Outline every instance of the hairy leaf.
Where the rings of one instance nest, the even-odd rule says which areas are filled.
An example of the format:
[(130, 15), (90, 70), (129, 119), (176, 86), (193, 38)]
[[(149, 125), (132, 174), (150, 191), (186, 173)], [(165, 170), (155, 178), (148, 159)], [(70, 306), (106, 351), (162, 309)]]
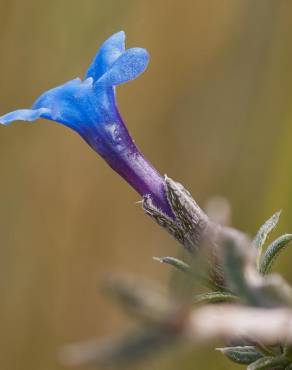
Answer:
[(261, 226), (255, 237), (253, 241), (253, 244), (256, 248), (261, 249), (265, 242), (270, 232), (277, 226), (281, 213), (281, 211), (278, 211)]
[(154, 260), (159, 262), (161, 263), (168, 264), (174, 267), (178, 270), (183, 272), (188, 273), (192, 280), (195, 280), (205, 286), (213, 290), (219, 290), (223, 288), (221, 287), (214, 282), (203, 270), (202, 272), (202, 266), (198, 266), (198, 261), (194, 260), (192, 265), (191, 266), (188, 264), (177, 258), (171, 257), (153, 257)]
[(289, 365), (289, 361), (283, 356), (279, 356), (275, 357), (264, 357), (259, 359), (251, 364), (247, 367), (247, 370), (259, 370), (278, 369), (284, 369)]
[(260, 262), (259, 270), (262, 274), (266, 274), (270, 272), (272, 266), (276, 259), (284, 248), (287, 246), (292, 239), (292, 234), (286, 234), (281, 236), (273, 242), (267, 247), (267, 249), (263, 255)]
[(232, 361), (241, 364), (246, 364), (248, 365), (252, 363), (261, 358), (262, 358), (262, 354), (256, 350), (256, 348), (252, 346), (235, 346), (237, 347), (232, 347), (216, 348)]
[(166, 256), (168, 257), (153, 257), (154, 260), (159, 262), (161, 263), (168, 264), (183, 272), (189, 272), (191, 268), (190, 267), (188, 264), (176, 258)]
[(196, 295), (194, 298), (194, 302), (197, 303), (203, 304), (223, 302), (231, 302), (238, 301), (239, 299), (240, 298), (230, 293), (221, 291), (217, 291), (215, 292), (210, 292)]

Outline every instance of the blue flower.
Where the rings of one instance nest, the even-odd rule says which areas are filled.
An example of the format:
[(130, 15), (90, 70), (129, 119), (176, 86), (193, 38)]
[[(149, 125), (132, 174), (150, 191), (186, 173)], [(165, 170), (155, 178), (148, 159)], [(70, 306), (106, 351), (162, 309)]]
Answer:
[(172, 215), (164, 190), (164, 179), (143, 156), (134, 143), (121, 117), (117, 107), (115, 93), (115, 86), (134, 79), (146, 69), (149, 59), (147, 50), (140, 48), (125, 49), (125, 32), (118, 32), (105, 41), (98, 51), (83, 80), (77, 78), (44, 93), (36, 100), (31, 109), (17, 110), (0, 117), (0, 124), (7, 125), (17, 120), (32, 121), (42, 118), (58, 122), (74, 130), (98, 153), (102, 156), (111, 167), (130, 183), (139, 194), (151, 197), (155, 205), (167, 214)]

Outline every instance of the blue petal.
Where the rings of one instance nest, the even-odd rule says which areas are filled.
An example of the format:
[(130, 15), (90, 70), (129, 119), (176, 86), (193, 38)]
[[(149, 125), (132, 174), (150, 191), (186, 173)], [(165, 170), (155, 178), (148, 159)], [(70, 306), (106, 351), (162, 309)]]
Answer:
[(79, 78), (77, 78), (62, 85), (47, 91), (38, 98), (33, 105), (33, 109), (48, 108), (51, 114), (49, 118), (50, 119), (76, 129), (76, 126), (83, 122), (88, 122), (91, 111), (90, 101), (92, 97), (92, 77), (82, 82)]
[(46, 108), (42, 108), (38, 109), (27, 109), (17, 110), (9, 113), (1, 117), (0, 118), (0, 124), (7, 125), (11, 124), (12, 122), (20, 120), (27, 121), (32, 121), (36, 120), (41, 117), (43, 118), (47, 118), (50, 114), (50, 110)]
[(113, 86), (118, 85), (133, 79), (140, 75), (145, 70), (147, 66), (149, 61), (149, 57), (148, 53), (145, 49), (139, 48), (132, 48), (127, 50), (117, 59), (106, 73), (102, 75), (96, 83), (96, 85), (103, 86)]
[(34, 109), (44, 108), (48, 108), (51, 116), (47, 118), (65, 125), (73, 129), (83, 136), (88, 135), (88, 132), (97, 125), (108, 122), (112, 122), (116, 120), (117, 114), (114, 97), (113, 88), (101, 88), (93, 89), (93, 79), (89, 78), (83, 81), (78, 78), (50, 90), (41, 95), (36, 101), (33, 106)]
[(86, 74), (85, 78), (92, 77), (94, 81), (95, 81), (106, 72), (115, 61), (125, 50), (125, 34), (122, 30), (109, 38), (104, 42), (98, 51), (95, 57)]

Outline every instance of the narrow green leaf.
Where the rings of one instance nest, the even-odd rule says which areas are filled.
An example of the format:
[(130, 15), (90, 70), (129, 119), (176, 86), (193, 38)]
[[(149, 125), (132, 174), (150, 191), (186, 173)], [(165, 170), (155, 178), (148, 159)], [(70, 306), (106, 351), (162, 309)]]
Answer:
[(170, 265), (174, 267), (178, 270), (187, 273), (189, 273), (191, 277), (199, 281), (205, 286), (213, 290), (217, 290), (222, 288), (221, 287), (217, 285), (217, 284), (198, 268), (198, 269), (194, 267), (197, 267), (195, 263), (194, 262), (194, 266), (191, 266), (179, 259), (172, 257), (167, 257), (169, 256), (165, 257), (153, 257), (154, 260), (159, 262), (162, 263)]
[(247, 370), (259, 370), (278, 369), (284, 369), (289, 365), (289, 361), (283, 356), (280, 356), (276, 357), (265, 357), (261, 358), (250, 364), (247, 368)]
[(281, 213), (281, 211), (278, 211), (261, 226), (255, 237), (253, 241), (253, 245), (258, 249), (261, 249), (265, 242), (270, 232), (275, 228), (278, 223)]
[(222, 266), (225, 273), (225, 280), (227, 285), (232, 293), (240, 297), (240, 300), (252, 306), (259, 307), (275, 307), (292, 304), (292, 288), (278, 275), (261, 276), (257, 270), (256, 270), (253, 262), (248, 260), (248, 256), (245, 255), (247, 249), (240, 248), (231, 240), (226, 240), (223, 251)]
[(223, 302), (234, 302), (239, 300), (240, 299), (236, 296), (230, 293), (221, 291), (217, 291), (215, 292), (210, 292), (196, 295), (194, 298), (194, 303), (205, 304)]
[(235, 346), (237, 347), (232, 347), (216, 348), (232, 361), (236, 363), (242, 364), (246, 364), (248, 365), (256, 361), (261, 358), (262, 358), (262, 354), (257, 351), (255, 347), (251, 346)]
[(260, 263), (259, 270), (262, 274), (268, 274), (270, 271), (272, 266), (276, 259), (284, 248), (287, 246), (292, 239), (292, 234), (286, 234), (281, 236), (270, 244), (267, 248), (261, 259)]
[(172, 257), (153, 257), (154, 260), (159, 262), (162, 263), (171, 265), (177, 269), (183, 272), (188, 272), (191, 270), (190, 266), (186, 263), (176, 258)]

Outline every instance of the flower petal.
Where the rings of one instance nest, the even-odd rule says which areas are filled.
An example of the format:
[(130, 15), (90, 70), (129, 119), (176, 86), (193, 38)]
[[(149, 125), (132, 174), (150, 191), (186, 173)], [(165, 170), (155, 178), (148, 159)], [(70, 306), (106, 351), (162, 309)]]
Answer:
[(78, 78), (67, 82), (62, 85), (47, 91), (38, 98), (33, 105), (33, 109), (46, 108), (50, 109), (50, 115), (49, 119), (55, 121), (73, 129), (83, 136), (93, 127), (98, 124), (102, 124), (115, 121), (117, 117), (113, 89), (107, 88), (93, 89), (93, 79), (90, 77), (83, 81)]
[(11, 124), (12, 122), (20, 120), (27, 121), (33, 121), (38, 119), (39, 118), (47, 118), (50, 114), (50, 109), (45, 108), (42, 108), (38, 109), (23, 109), (14, 111), (4, 115), (0, 118), (0, 124), (7, 125)]
[(97, 86), (115, 86), (134, 79), (139, 75), (145, 70), (147, 66), (149, 61), (149, 57), (148, 53), (145, 49), (139, 48), (132, 48), (127, 50), (115, 61), (111, 67), (106, 73), (102, 75), (96, 83)]
[(125, 50), (125, 34), (122, 30), (109, 38), (105, 41), (98, 51), (95, 57), (86, 74), (85, 78), (92, 77), (95, 81), (105, 73), (115, 61)]
[(92, 88), (92, 79), (85, 80), (83, 83), (78, 77), (58, 87), (51, 89), (44, 93), (37, 99), (33, 105), (33, 109), (48, 108), (51, 113), (50, 119), (74, 128), (75, 124), (79, 124), (85, 120), (87, 101), (90, 95), (90, 91)]

